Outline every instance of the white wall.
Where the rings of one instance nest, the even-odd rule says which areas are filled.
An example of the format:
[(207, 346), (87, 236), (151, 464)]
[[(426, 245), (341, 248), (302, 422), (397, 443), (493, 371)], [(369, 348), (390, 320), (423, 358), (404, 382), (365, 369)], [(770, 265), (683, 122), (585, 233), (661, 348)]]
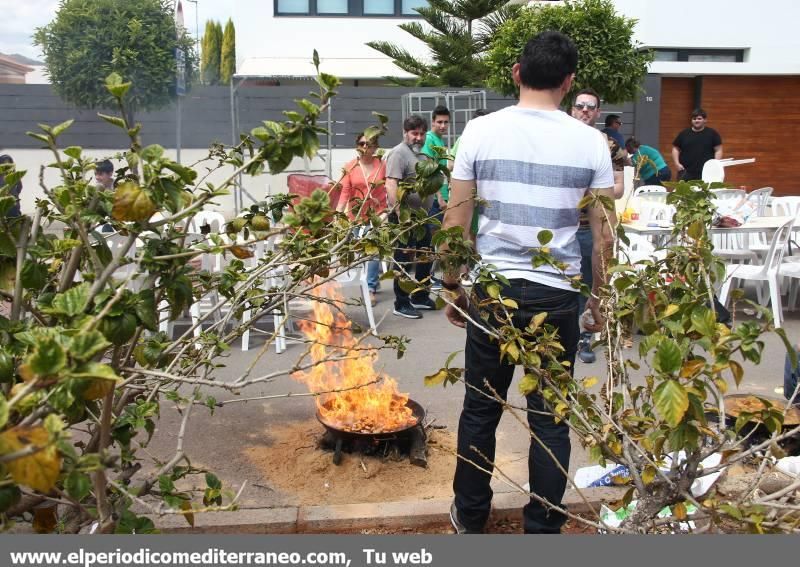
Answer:
[(396, 26), (409, 20), (398, 18), (388, 18), (298, 17), (273, 17), (274, 7), (273, 0), (234, 0), (233, 19), (236, 27), (237, 45), (237, 61), (253, 57), (310, 57), (315, 47), (322, 57), (365, 57), (369, 58), (384, 57), (381, 53), (365, 45), (367, 41), (382, 40), (400, 43), (408, 50), (418, 55), (426, 55), (427, 51), (423, 44)]
[[(36, 199), (46, 197), (39, 183), (39, 172), (41, 167), (52, 163), (53, 157), (49, 151), (43, 150), (4, 148), (3, 152), (13, 156), (18, 169), (28, 171), (23, 180), (23, 190), (21, 194), (21, 208), (23, 213), (33, 215)], [(302, 159), (295, 159), (287, 171), (277, 175), (264, 174), (257, 177), (242, 176), (243, 187), (256, 201), (261, 200), (269, 193), (286, 192), (286, 176), (291, 172), (303, 173), (306, 165)], [(355, 156), (355, 150), (333, 150), (332, 175), (337, 178), (344, 165)], [(234, 197), (230, 195), (216, 199), (209, 209), (222, 212), (227, 219), (235, 216)], [(194, 149), (187, 150), (183, 149), (181, 153), (181, 160), (184, 165), (193, 164), (207, 156), (207, 151)], [(51, 168), (45, 168), (44, 184), (49, 188), (59, 185), (58, 170)], [(207, 181), (216, 185), (222, 182), (233, 170), (229, 165), (210, 175)], [(98, 159), (105, 158), (123, 150), (123, 148), (104, 150), (86, 150), (86, 155)], [(320, 159), (316, 158), (309, 163), (312, 174), (324, 174), (326, 164)], [(214, 167), (215, 163), (206, 161), (194, 166), (200, 177), (204, 175), (206, 168)], [(253, 201), (245, 194), (243, 206), (248, 207)], [(168, 150), (166, 154), (175, 159), (174, 150)], [(115, 167), (120, 167), (119, 162), (115, 162)]]
[(744, 63), (702, 63), (654, 62), (650, 72), (671, 74), (800, 74), (800, 34), (796, 31), (800, 19), (800, 3), (796, 0), (772, 0), (765, 2), (753, 0), (613, 0), (619, 12), (639, 20), (635, 30), (635, 38), (647, 47), (718, 48), (746, 49)]

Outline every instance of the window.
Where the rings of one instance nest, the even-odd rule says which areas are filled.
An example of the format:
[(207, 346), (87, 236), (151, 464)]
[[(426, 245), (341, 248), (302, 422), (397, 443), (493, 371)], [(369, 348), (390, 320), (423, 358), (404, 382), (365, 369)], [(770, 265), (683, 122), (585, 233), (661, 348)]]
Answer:
[(395, 15), (395, 0), (363, 0), (363, 15)]
[(732, 63), (744, 61), (744, 49), (683, 49), (655, 48), (655, 61), (692, 62), (730, 62)]
[(421, 7), (427, 5), (427, 0), (402, 0), (402, 14), (407, 15), (418, 15), (414, 8)]
[(276, 13), (278, 12), (286, 14), (308, 14), (309, 12), (310, 0), (277, 0), (276, 5)]
[(317, 14), (348, 14), (348, 0), (316, 0), (317, 8)]
[(370, 17), (420, 18), (415, 8), (426, 6), (429, 0), (274, 0), (274, 15), (278, 17), (306, 17), (325, 16)]

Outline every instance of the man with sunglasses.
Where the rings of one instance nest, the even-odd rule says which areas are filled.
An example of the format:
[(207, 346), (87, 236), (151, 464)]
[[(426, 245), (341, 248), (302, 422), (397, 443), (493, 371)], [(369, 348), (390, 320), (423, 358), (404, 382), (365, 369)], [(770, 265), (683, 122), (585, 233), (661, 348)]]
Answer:
[(722, 140), (720, 134), (712, 128), (706, 126), (707, 114), (702, 108), (696, 108), (691, 115), (691, 127), (680, 132), (673, 142), (672, 155), (679, 180), (701, 180), (703, 166), (710, 159), (721, 159), (723, 155)]
[[(579, 219), (579, 226), (576, 236), (580, 246), (581, 258), (581, 277), (583, 282), (591, 287), (593, 283), (593, 241), (592, 232), (587, 214), (584, 210)], [(597, 92), (590, 88), (585, 88), (577, 92), (572, 109), (572, 117), (595, 129), (600, 114), (600, 98)], [(614, 171), (615, 186), (614, 197), (618, 198), (622, 196), (624, 187), (622, 172), (627, 154), (614, 139), (608, 137), (604, 132), (611, 154)], [(578, 358), (585, 363), (593, 363), (597, 359), (592, 347), (592, 332), (582, 331), (578, 347)], [(584, 312), (586, 305), (586, 298), (582, 296), (579, 299), (579, 315)]]

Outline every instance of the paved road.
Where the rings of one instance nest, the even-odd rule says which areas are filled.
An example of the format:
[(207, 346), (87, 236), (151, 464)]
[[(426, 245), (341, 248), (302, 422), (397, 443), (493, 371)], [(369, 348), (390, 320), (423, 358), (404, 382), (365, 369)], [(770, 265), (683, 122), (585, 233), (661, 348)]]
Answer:
[[(245, 478), (251, 486), (264, 483), (261, 474), (243, 454), (244, 448), (259, 443), (271, 426), (313, 418), (314, 406), (311, 397), (292, 398), (231, 404), (218, 409), (211, 417), (205, 409), (198, 409), (186, 439), (186, 449), (196, 465), (205, 465), (212, 469), (230, 486), (238, 486)], [(439, 369), (450, 353), (464, 349), (464, 332), (448, 324), (442, 312), (428, 312), (421, 321), (402, 319), (391, 314), (392, 299), (390, 290), (379, 293), (376, 317), (383, 320), (378, 330), (382, 333), (408, 336), (411, 340), (406, 356), (398, 360), (387, 351), (378, 363), (384, 371), (398, 380), (400, 388), (425, 407), (429, 417), (455, 433), (463, 394), (463, 385), (427, 388), (423, 384), (423, 377)], [(774, 388), (781, 385), (784, 359), (783, 347), (777, 336), (768, 336), (764, 361), (759, 367), (745, 364), (745, 377), (739, 391), (775, 395)], [(498, 449), (510, 454), (513, 462), (506, 471), (521, 484), (526, 481), (528, 434), (512, 416), (504, 415), (498, 434)], [(270, 383), (251, 387), (237, 397), (218, 389), (213, 393), (217, 399), (244, 398), (287, 393), (303, 393), (307, 391), (304, 385), (285, 377)], [(253, 361), (263, 340), (256, 335), (249, 352), (242, 353), (236, 344), (217, 374), (219, 380), (229, 381), (239, 376)], [(165, 411), (151, 448), (155, 454), (167, 456), (173, 451), (179, 423), (174, 411)], [(253, 376), (262, 375), (281, 369), (289, 369), (303, 350), (303, 345), (290, 343), (286, 353), (277, 356), (272, 349), (256, 365)], [(279, 505), (285, 502), (278, 493), (250, 489), (244, 503), (255, 506)], [(577, 376), (604, 375), (603, 358), (590, 365), (578, 363), (576, 369)], [(791, 339), (800, 338), (800, 316), (789, 312), (785, 326)], [(586, 456), (578, 443), (574, 442), (570, 471), (587, 464)], [(354, 307), (348, 311), (356, 322), (367, 325), (363, 309)], [(523, 400), (512, 384), (511, 399), (521, 404)], [(453, 364), (461, 364), (464, 356), (460, 353)], [(506, 488), (498, 484), (499, 491)]]

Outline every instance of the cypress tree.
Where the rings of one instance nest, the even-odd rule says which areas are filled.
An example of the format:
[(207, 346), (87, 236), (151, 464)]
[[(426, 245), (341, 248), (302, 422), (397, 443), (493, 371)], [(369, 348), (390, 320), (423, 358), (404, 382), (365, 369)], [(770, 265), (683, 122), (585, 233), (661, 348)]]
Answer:
[(229, 17), (224, 30), (221, 51), (220, 78), (222, 84), (229, 84), (232, 76), (235, 72), (236, 68), (235, 41), (235, 29), (232, 21)]

